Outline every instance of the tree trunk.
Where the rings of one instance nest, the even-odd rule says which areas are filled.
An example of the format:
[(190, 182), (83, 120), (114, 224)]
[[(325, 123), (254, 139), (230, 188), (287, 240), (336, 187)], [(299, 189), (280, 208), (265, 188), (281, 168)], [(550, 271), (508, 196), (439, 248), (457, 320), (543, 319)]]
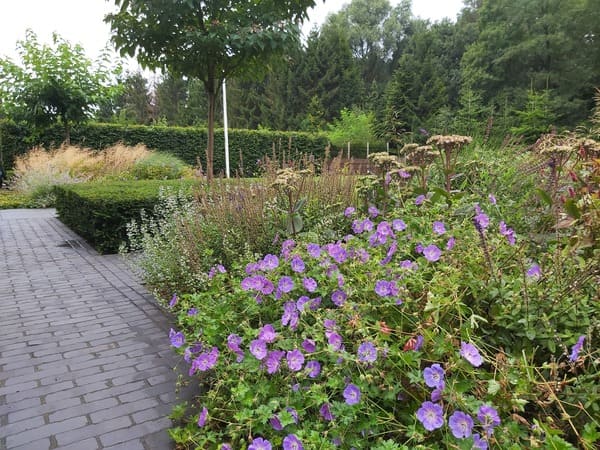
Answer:
[(65, 122), (65, 143), (67, 146), (70, 145), (71, 141), (70, 140), (71, 135), (70, 124), (67, 122)]
[(211, 89), (208, 93), (208, 139), (206, 153), (206, 171), (207, 179), (210, 183), (214, 176), (213, 170), (214, 152), (214, 139), (215, 117), (215, 113), (216, 93)]

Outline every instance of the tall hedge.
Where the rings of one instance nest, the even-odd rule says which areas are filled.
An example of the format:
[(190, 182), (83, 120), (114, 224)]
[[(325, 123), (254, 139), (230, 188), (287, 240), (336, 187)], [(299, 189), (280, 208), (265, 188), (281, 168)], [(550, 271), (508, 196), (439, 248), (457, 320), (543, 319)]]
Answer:
[[(176, 127), (127, 125), (88, 123), (75, 128), (71, 135), (71, 143), (95, 149), (101, 149), (121, 141), (128, 146), (142, 143), (151, 149), (172, 154), (179, 157), (188, 163), (195, 165), (199, 157), (203, 167), (206, 167), (205, 151), (208, 130), (194, 127)], [(230, 165), (232, 173), (243, 169), (243, 174), (247, 176), (255, 175), (257, 168), (257, 162), (265, 155), (271, 156), (274, 148), (277, 159), (299, 158), (302, 154), (313, 155), (318, 158), (323, 156), (327, 142), (325, 136), (299, 132), (292, 132), (241, 130), (229, 130)], [(5, 121), (0, 121), (0, 144), (6, 169), (12, 167), (15, 155), (20, 154), (36, 144), (49, 148), (56, 148), (64, 139), (62, 128), (58, 126), (49, 128), (34, 141), (25, 128)], [(224, 143), (223, 130), (217, 130), (215, 137), (215, 157), (214, 166), (215, 174), (225, 170)]]

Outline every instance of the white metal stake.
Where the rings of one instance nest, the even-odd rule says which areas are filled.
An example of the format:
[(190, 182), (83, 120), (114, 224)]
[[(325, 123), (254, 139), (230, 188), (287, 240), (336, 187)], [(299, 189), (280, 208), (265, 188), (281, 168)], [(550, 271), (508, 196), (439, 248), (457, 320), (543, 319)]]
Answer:
[(227, 107), (226, 92), (226, 81), (227, 80), (223, 79), (223, 113), (224, 135), (225, 154), (226, 174), (226, 178), (230, 178), (230, 169), (229, 152), (228, 129)]

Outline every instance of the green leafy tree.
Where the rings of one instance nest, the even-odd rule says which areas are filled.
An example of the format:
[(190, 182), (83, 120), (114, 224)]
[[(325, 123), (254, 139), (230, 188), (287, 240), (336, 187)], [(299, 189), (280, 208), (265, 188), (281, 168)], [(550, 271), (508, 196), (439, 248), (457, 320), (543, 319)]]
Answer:
[(152, 119), (152, 100), (147, 81), (140, 71), (128, 73), (119, 81), (121, 88), (120, 94), (103, 99), (98, 110), (94, 115), (96, 120), (106, 122), (115, 122), (129, 124), (139, 124), (143, 125), (151, 123)]
[(24, 121), (39, 130), (53, 123), (60, 123), (64, 126), (65, 142), (70, 143), (70, 131), (73, 125), (83, 122), (92, 116), (103, 100), (119, 92), (119, 88), (111, 85), (111, 78), (118, 73), (118, 68), (109, 68), (106, 55), (96, 63), (87, 58), (81, 45), (72, 45), (55, 33), (51, 45), (40, 44), (35, 33), (28, 29), (25, 40), (17, 42), (17, 47), (21, 60), (21, 66), (8, 59), (0, 59), (0, 101), (6, 113), (17, 121)]
[(315, 5), (315, 0), (269, 0), (263, 1), (187, 0), (174, 3), (170, 0), (114, 0), (119, 9), (106, 17), (113, 32), (113, 42), (122, 54), (135, 55), (141, 64), (155, 68), (166, 68), (175, 74), (202, 80), (208, 99), (208, 138), (206, 156), (207, 177), (211, 180), (213, 176), (215, 110), (217, 97), (224, 79), (242, 76), (255, 76), (265, 72), (267, 58), (281, 53), (298, 40), (299, 32), (298, 24), (306, 18), (306, 10)]
[(336, 120), (329, 126), (329, 130), (327, 134), (332, 144), (339, 147), (343, 146), (349, 142), (357, 144), (375, 143), (377, 139), (374, 135), (372, 130), (374, 121), (374, 114), (371, 112), (367, 112), (357, 109), (350, 110), (348, 109), (343, 109), (340, 115), (340, 119)]

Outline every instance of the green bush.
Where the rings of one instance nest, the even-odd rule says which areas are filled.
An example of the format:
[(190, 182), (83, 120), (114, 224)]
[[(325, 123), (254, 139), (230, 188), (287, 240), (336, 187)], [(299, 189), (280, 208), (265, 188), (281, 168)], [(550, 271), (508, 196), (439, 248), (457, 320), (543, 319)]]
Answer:
[(127, 224), (135, 219), (139, 220), (142, 210), (151, 212), (159, 197), (159, 191), (162, 186), (170, 186), (191, 191), (194, 182), (190, 180), (183, 181), (177, 180), (164, 181), (158, 180), (146, 180), (144, 181), (127, 181), (104, 183), (85, 183), (74, 185), (57, 186), (54, 190), (56, 197), (56, 208), (60, 220), (85, 239), (101, 253), (116, 253), (120, 245), (127, 240)]
[[(135, 126), (128, 125), (88, 123), (74, 128), (71, 134), (71, 143), (95, 149), (102, 149), (120, 142), (126, 145), (144, 144), (151, 149), (172, 154), (188, 164), (195, 165), (198, 158), (206, 168), (205, 150), (207, 141), (207, 129), (191, 127)], [(251, 176), (257, 173), (259, 160), (265, 155), (272, 156), (279, 160), (299, 159), (302, 154), (311, 154), (318, 158), (323, 157), (327, 141), (326, 136), (300, 132), (288, 132), (257, 130), (229, 130), (230, 165), (232, 172), (239, 172), (246, 176)], [(8, 121), (0, 121), (0, 150), (4, 153), (5, 169), (11, 168), (16, 155), (22, 154), (34, 145), (41, 145), (47, 148), (58, 147), (64, 139), (64, 131), (59, 127), (50, 127), (34, 143), (25, 128)], [(216, 175), (225, 170), (224, 146), (223, 130), (216, 130), (215, 136), (214, 169)]]
[(154, 180), (177, 179), (181, 178), (187, 173), (187, 165), (177, 157), (166, 153), (152, 153), (151, 155), (136, 162), (131, 171), (131, 175), (136, 179), (143, 180)]
[(29, 197), (21, 193), (16, 191), (0, 189), (0, 209), (10, 209), (27, 207), (29, 199)]

